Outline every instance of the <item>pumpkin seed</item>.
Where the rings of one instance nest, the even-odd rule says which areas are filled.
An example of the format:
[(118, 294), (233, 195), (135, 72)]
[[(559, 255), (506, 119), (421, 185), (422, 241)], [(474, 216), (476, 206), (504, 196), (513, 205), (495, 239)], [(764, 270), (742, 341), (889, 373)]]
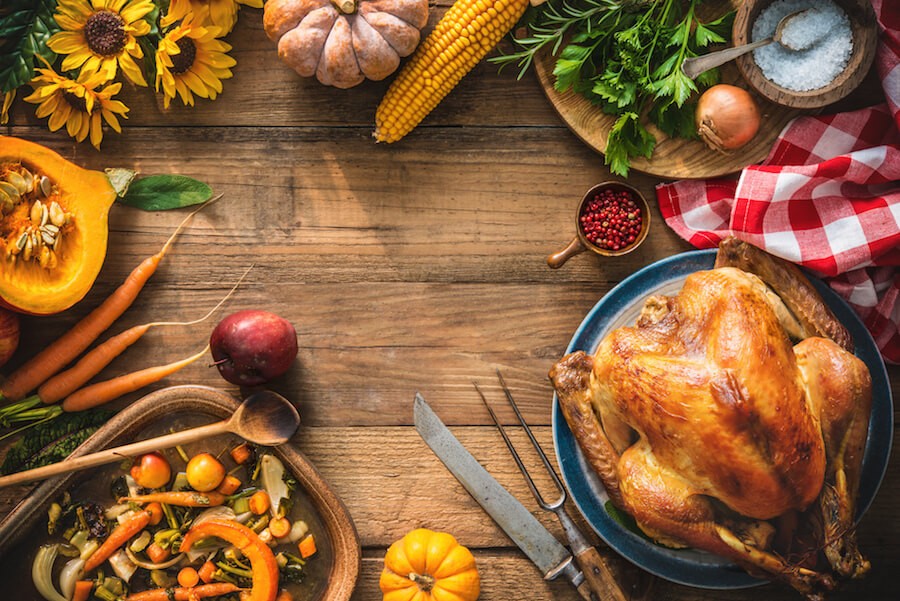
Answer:
[(15, 206), (12, 198), (4, 191), (0, 188), (0, 210), (4, 214), (12, 212)]
[(46, 268), (49, 263), (51, 250), (45, 245), (40, 251), (39, 260), (39, 264), (42, 268)]
[(49, 210), (49, 219), (52, 224), (58, 227), (62, 227), (66, 222), (66, 214), (58, 202), (52, 200)]
[(41, 236), (43, 243), (49, 246), (54, 244), (57, 238), (52, 234), (42, 229), (41, 232)]
[(32, 237), (28, 236), (24, 247), (23, 254), (23, 258), (26, 262), (31, 259), (32, 253), (34, 246), (32, 242)]
[(6, 181), (0, 181), (0, 190), (4, 191), (15, 203), (20, 198), (20, 194), (18, 190), (15, 186), (10, 183)]
[(46, 210), (43, 204), (39, 201), (35, 201), (30, 211), (30, 218), (33, 224), (40, 225), (43, 218), (44, 213)]
[(28, 232), (23, 232), (16, 242), (16, 247), (19, 252), (24, 248), (29, 237)]
[(7, 181), (14, 186), (18, 191), (20, 195), (26, 193), (28, 188), (27, 182), (24, 177), (20, 174), (16, 172), (9, 172), (7, 175)]
[(22, 167), (21, 175), (24, 179), (26, 183), (26, 192), (30, 193), (34, 190), (35, 184), (35, 176), (29, 171), (26, 168)]
[(59, 233), (59, 228), (53, 224), (47, 223), (41, 227), (41, 231), (46, 231), (51, 234), (55, 236)]
[(46, 176), (42, 176), (40, 179), (40, 190), (44, 197), (48, 197), (52, 194), (53, 190), (53, 186), (51, 180)]

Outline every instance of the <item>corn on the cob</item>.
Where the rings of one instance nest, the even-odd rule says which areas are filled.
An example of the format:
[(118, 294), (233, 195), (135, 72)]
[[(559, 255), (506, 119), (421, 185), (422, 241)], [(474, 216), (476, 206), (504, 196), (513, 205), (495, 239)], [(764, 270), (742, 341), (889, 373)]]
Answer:
[(457, 0), (435, 27), (433, 31), (419, 47), (392, 83), (376, 112), (376, 129), (374, 135), (378, 142), (397, 142), (418, 125), (480, 60), (497, 45), (519, 20), (529, 4), (529, 0)]

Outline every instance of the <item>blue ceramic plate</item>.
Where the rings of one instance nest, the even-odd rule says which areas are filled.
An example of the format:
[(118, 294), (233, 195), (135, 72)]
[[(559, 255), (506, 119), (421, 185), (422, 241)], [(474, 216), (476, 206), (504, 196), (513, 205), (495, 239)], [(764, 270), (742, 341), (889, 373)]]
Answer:
[[(729, 561), (712, 554), (692, 549), (672, 550), (651, 543), (613, 520), (603, 507), (608, 497), (598, 477), (585, 461), (554, 396), (552, 421), (555, 448), (562, 475), (574, 501), (586, 520), (607, 544), (636, 565), (662, 578), (685, 585), (713, 589), (745, 588), (763, 583)], [(566, 353), (582, 350), (592, 355), (605, 334), (614, 328), (634, 324), (646, 297), (655, 293), (673, 295), (680, 289), (686, 276), (696, 271), (712, 269), (715, 257), (715, 249), (680, 254), (649, 265), (624, 280), (599, 301), (587, 315), (571, 340)], [(891, 393), (884, 364), (872, 338), (852, 309), (825, 284), (813, 278), (813, 283), (831, 309), (850, 332), (856, 345), (855, 354), (867, 364), (872, 376), (873, 403), (860, 487), (858, 515), (862, 515), (870, 506), (885, 473), (893, 439), (893, 411)]]

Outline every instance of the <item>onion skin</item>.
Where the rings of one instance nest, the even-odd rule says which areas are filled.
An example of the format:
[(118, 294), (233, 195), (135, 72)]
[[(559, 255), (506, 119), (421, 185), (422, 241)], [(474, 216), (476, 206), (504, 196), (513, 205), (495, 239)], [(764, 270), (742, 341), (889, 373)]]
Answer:
[(696, 114), (696, 123), (698, 134), (711, 149), (724, 153), (740, 148), (748, 143), (757, 133), (760, 123), (760, 114), (752, 96), (745, 90), (736, 86), (725, 84), (718, 84), (708, 89), (699, 99)]
[(19, 315), (4, 308), (0, 307), (0, 366), (3, 366), (12, 357), (18, 346), (20, 334)]

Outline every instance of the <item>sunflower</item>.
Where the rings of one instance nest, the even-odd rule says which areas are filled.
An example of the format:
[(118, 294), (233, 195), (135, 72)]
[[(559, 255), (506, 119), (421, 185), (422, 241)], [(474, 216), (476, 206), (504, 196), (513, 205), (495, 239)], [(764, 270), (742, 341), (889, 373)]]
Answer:
[(220, 28), (222, 36), (228, 34), (233, 28), (236, 22), (239, 5), (245, 5), (256, 8), (262, 8), (264, 0), (172, 0), (167, 13), (161, 20), (161, 24), (166, 27), (192, 14), (199, 23), (205, 22)]
[(48, 40), (48, 47), (58, 54), (67, 55), (61, 66), (62, 72), (80, 68), (87, 73), (103, 73), (106, 80), (114, 79), (119, 66), (127, 79), (136, 84), (146, 86), (146, 81), (134, 58), (143, 59), (143, 53), (136, 38), (146, 35), (150, 30), (150, 24), (142, 18), (156, 8), (151, 0), (60, 0), (54, 18), (62, 29)]
[(37, 70), (39, 75), (31, 81), (34, 91), (24, 101), (40, 105), (36, 110), (36, 117), (41, 118), (51, 115), (48, 123), (50, 131), (55, 131), (65, 125), (69, 135), (81, 143), (90, 133), (90, 141), (95, 148), (99, 149), (102, 139), (102, 119), (116, 131), (121, 132), (117, 114), (125, 118), (129, 109), (121, 102), (111, 98), (121, 90), (122, 83), (116, 82), (99, 89), (106, 81), (104, 73), (81, 73), (76, 81), (58, 74), (51, 68)]
[(230, 45), (218, 39), (221, 29), (211, 26), (201, 26), (193, 23), (191, 15), (167, 33), (160, 43), (155, 56), (156, 66), (156, 90), (160, 91), (161, 85), (164, 99), (164, 106), (168, 108), (171, 100), (178, 94), (185, 105), (194, 105), (193, 95), (214, 100), (222, 90), (221, 80), (231, 78), (232, 74), (230, 68), (237, 64), (235, 60), (226, 54), (231, 49)]

